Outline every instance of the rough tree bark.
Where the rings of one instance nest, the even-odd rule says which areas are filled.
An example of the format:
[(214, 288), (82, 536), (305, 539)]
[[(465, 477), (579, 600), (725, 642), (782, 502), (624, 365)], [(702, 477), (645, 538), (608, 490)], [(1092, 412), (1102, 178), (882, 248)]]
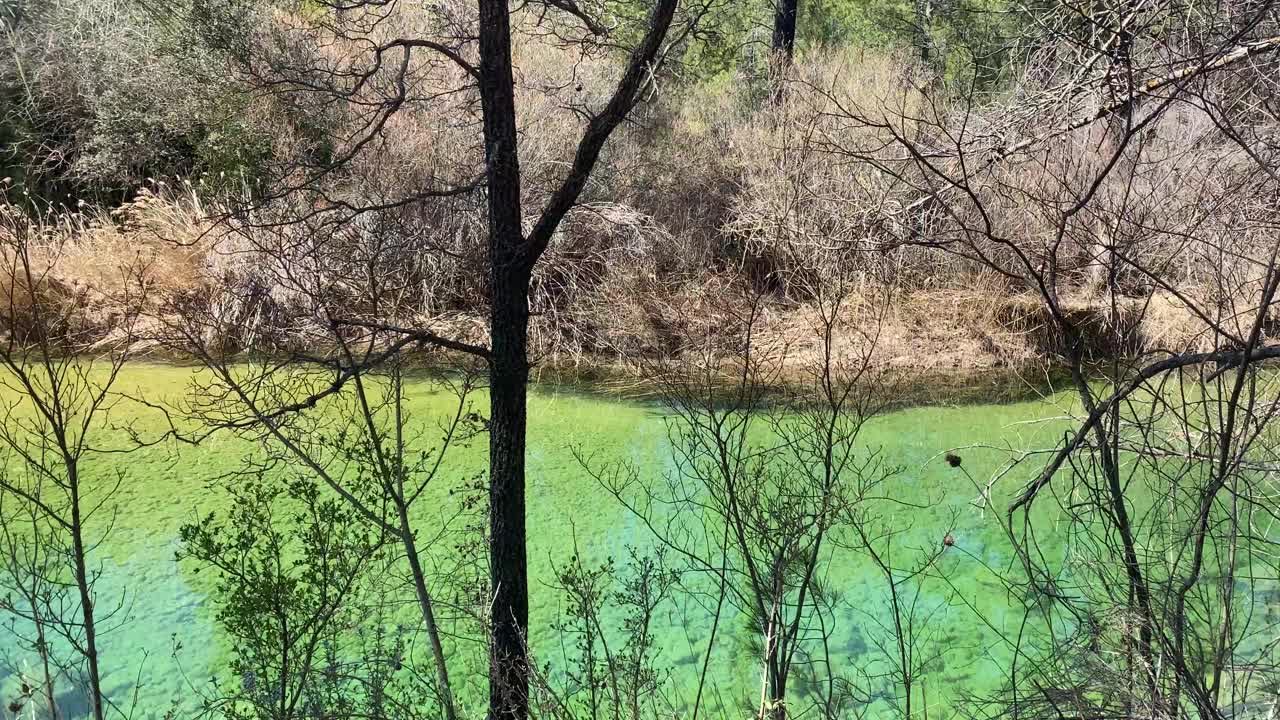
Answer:
[(491, 308), (490, 411), (490, 571), (491, 582), (490, 717), (525, 718), (527, 708), (524, 634), (528, 625), (527, 576), (524, 505), (524, 461), (526, 422), (528, 275), (518, 268), (519, 249), (523, 243), (518, 152), (508, 3), (504, 0), (481, 0), (479, 33), (481, 90), (488, 190), (488, 215)]
[(679, 0), (659, 0), (653, 8), (645, 37), (633, 52), (614, 94), (604, 108), (590, 119), (568, 173), (541, 213), (528, 236), (524, 236), (508, 0), (479, 0), (479, 67), (488, 190), (490, 287), (490, 578), (491, 584), (490, 719), (524, 720), (528, 711), (528, 662), (527, 658), (528, 592), (525, 522), (526, 391), (529, 373), (527, 346), (529, 286), (533, 269), (565, 215), (577, 201), (607, 139), (635, 105), (657, 59)]
[(789, 64), (793, 58), (798, 12), (798, 0), (776, 0), (773, 32), (772, 39), (772, 49), (775, 55), (781, 58), (784, 64)]

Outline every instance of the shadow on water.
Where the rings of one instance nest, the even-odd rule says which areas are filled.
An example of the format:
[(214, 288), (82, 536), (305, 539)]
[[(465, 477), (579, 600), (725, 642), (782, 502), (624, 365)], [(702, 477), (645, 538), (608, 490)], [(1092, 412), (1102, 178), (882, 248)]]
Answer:
[[(1031, 366), (976, 369), (891, 369), (886, 376), (877, 376), (876, 383), (888, 390), (886, 411), (932, 406), (1004, 405), (1045, 399), (1069, 387), (1070, 375), (1066, 369), (1058, 366)], [(531, 373), (530, 391), (534, 395), (592, 400), (623, 401), (646, 409), (655, 415), (667, 415), (662, 383), (643, 377), (635, 368), (603, 364), (536, 366)], [(435, 394), (442, 380), (460, 378), (462, 371), (458, 366), (416, 364), (411, 360), (406, 370), (406, 378), (430, 387), (429, 394)], [(159, 358), (139, 366), (153, 365), (158, 368), (199, 372), (202, 366), (177, 358)], [(785, 381), (765, 393), (781, 398), (798, 389), (799, 385)], [(725, 383), (715, 390), (727, 398), (734, 388), (727, 375)]]
[(60, 718), (81, 718), (90, 716), (90, 706), (87, 693), (77, 687), (66, 691), (59, 692), (54, 696)]
[[(21, 661), (10, 655), (0, 656), (0, 698), (9, 716), (40, 719), (51, 718), (45, 699), (44, 689), (40, 686), (36, 666)], [(54, 700), (58, 718), (81, 718), (90, 716), (90, 707), (87, 693), (79, 682), (75, 681), (64, 673), (60, 673), (54, 680)], [(23, 692), (25, 686), (28, 692)]]
[[(1064, 368), (1035, 367), (1023, 369), (1005, 368), (942, 371), (890, 370), (886, 376), (878, 376), (874, 382), (888, 393), (886, 412), (914, 407), (945, 406), (1001, 405), (1041, 400), (1069, 387), (1070, 375)], [(617, 372), (612, 374), (597, 370), (579, 372), (571, 369), (547, 371), (530, 387), (534, 393), (546, 395), (565, 395), (596, 399), (622, 400), (641, 405), (664, 415), (664, 394), (661, 385), (630, 373)], [(788, 397), (790, 391), (801, 391), (800, 386), (783, 384), (771, 389), (765, 396)], [(716, 389), (728, 402), (735, 388), (727, 378), (725, 383)]]
[[(116, 598), (127, 592), (126, 617), (111, 619), (100, 638), (103, 689), (109, 701), (128, 715), (139, 709), (146, 718), (152, 710), (169, 708), (188, 695), (186, 683), (189, 672), (195, 682), (207, 677), (217, 644), (213, 625), (202, 610), (205, 600), (202, 593), (186, 581), (173, 558), (171, 544), (136, 551), (122, 562), (105, 561), (95, 590), (99, 598)], [(45, 717), (37, 685), (39, 661), (35, 652), (19, 646), (7, 632), (0, 629), (0, 699), (6, 705), (21, 698), (23, 681), (36, 688), (29, 702), (37, 711), (37, 717)], [(89, 717), (89, 703), (84, 683), (63, 675), (55, 680), (55, 698), (60, 718)], [(64, 662), (73, 656), (64, 639), (52, 645), (52, 654)], [(113, 538), (113, 542), (137, 548), (137, 538)], [(180, 649), (172, 644), (175, 632), (184, 638)], [(17, 632), (28, 635), (28, 628), (17, 628)]]

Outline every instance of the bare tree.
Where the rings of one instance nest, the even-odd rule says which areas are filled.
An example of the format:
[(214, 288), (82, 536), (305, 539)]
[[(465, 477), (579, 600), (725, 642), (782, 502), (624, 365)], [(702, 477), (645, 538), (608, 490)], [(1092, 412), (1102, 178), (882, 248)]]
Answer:
[[(661, 650), (653, 633), (661, 607), (669, 603), (678, 581), (677, 573), (667, 566), (662, 552), (648, 556), (628, 547), (626, 562), (618, 563), (611, 558), (595, 567), (587, 567), (575, 548), (572, 557), (557, 567), (557, 578), (550, 586), (563, 596), (563, 611), (554, 628), (561, 634), (561, 682), (555, 682), (550, 662), (534, 676), (536, 695), (543, 697), (541, 714), (556, 718), (644, 718), (670, 712), (676, 705), (666, 692), (666, 673), (656, 666), (656, 656)], [(610, 617), (620, 610), (621, 623), (610, 622)]]
[(51, 581), (58, 576), (56, 561), (41, 537), (42, 525), (38, 509), (28, 504), (14, 509), (12, 500), (6, 504), (0, 495), (0, 590), (5, 594), (0, 600), (0, 607), (9, 617), (3, 624), (8, 634), (17, 640), (21, 649), (35, 654), (38, 659), (38, 675), (33, 677), (15, 664), (10, 670), (22, 679), (19, 697), (10, 702), (9, 710), (15, 713), (34, 701), (43, 702), (48, 717), (54, 720), (59, 716), (57, 698), (57, 676), (63, 669), (51, 644), (55, 633), (50, 627), (56, 623), (46, 618), (45, 612), (60, 606), (54, 596), (62, 590)]
[(481, 0), (479, 21), (480, 91), (484, 112), (489, 234), (490, 296), (490, 579), (495, 598), (492, 606), (491, 715), (521, 720), (527, 713), (527, 663), (524, 643), (528, 625), (528, 591), (524, 488), (529, 288), (532, 269), (549, 244), (558, 226), (581, 194), (606, 141), (638, 101), (653, 64), (658, 61), (678, 0), (660, 0), (654, 6), (644, 38), (632, 53), (615, 92), (603, 109), (592, 116), (576, 151), (570, 172), (552, 195), (526, 236), (520, 196), (521, 186), (508, 5), (504, 0)]
[[(746, 617), (756, 642), (762, 683), (754, 711), (760, 718), (798, 715), (805, 711), (791, 683), (800, 667), (818, 695), (810, 700), (825, 717), (839, 717), (858, 699), (856, 679), (841, 672), (846, 659), (832, 656), (827, 642), (837, 627), (836, 614), (843, 607), (840, 595), (823, 580), (838, 548), (864, 549), (879, 545), (867, 503), (886, 500), (877, 491), (896, 472), (875, 449), (857, 443), (863, 425), (883, 408), (887, 398), (884, 370), (872, 360), (877, 317), (854, 312), (849, 285), (837, 283), (820, 290), (811, 354), (787, 361), (787, 345), (764, 337), (762, 297), (740, 308), (731, 333), (722, 327), (700, 347), (686, 351), (653, 371), (671, 415), (667, 427), (677, 466), (661, 479), (651, 479), (644, 469), (627, 463), (596, 463), (585, 451), (580, 458), (591, 474), (653, 533), (658, 545), (686, 563), (684, 592), (705, 597), (703, 606), (714, 609), (711, 635), (703, 659), (703, 682), (715, 648), (717, 628), (735, 611)], [(892, 590), (903, 581), (880, 554)], [(694, 700), (695, 715), (702, 705), (701, 682)], [(863, 527), (862, 542), (852, 530)]]
[[(389, 532), (398, 513), (387, 508), (383, 524), (371, 523), (362, 513), (369, 505), (354, 505), (325, 489), (323, 481), (308, 473), (283, 478), (267, 463), (235, 478), (222, 478), (234, 499), (224, 518), (211, 514), (183, 527), (181, 559), (195, 561), (217, 573), (218, 623), (235, 640), (231, 687), (222, 687), (211, 703), (229, 717), (285, 719), (299, 717), (450, 717), (457, 712), (444, 662), (436, 663), (437, 675), (418, 667), (420, 630), (393, 622), (406, 604), (401, 566), (403, 535)], [(423, 614), (430, 657), (442, 658), (441, 637), (430, 593), (421, 592), (417, 601)], [(356, 435), (344, 445), (347, 462), (359, 462), (367, 449)], [(366, 503), (375, 500), (369, 486), (352, 488)], [(421, 567), (416, 558), (409, 567)]]
[[(50, 662), (49, 637), (55, 634), (68, 644), (73, 654), (53, 664), (76, 669), (71, 681), (84, 691), (90, 713), (95, 720), (104, 718), (111, 701), (103, 693), (100, 636), (124, 605), (103, 604), (94, 589), (99, 573), (93, 553), (110, 531), (115, 511), (112, 499), (123, 478), (119, 474), (102, 474), (91, 461), (94, 453), (115, 450), (101, 438), (114, 395), (112, 388), (131, 353), (142, 288), (130, 287), (137, 294), (124, 300), (125, 315), (116, 322), (113, 336), (102, 338), (88, 320), (88, 288), (73, 289), (60, 285), (53, 275), (67, 238), (41, 216), (31, 217), (7, 206), (0, 208), (0, 255), (3, 310), (0, 314), (0, 383), (8, 394), (0, 436), (8, 461), (0, 475), (0, 494), (19, 525), (5, 527), (11, 551), (5, 568), (20, 588), (19, 601), (7, 602), (7, 609), (34, 622), (42, 660)], [(137, 277), (135, 268), (121, 268), (128, 278)], [(46, 671), (45, 686), (51, 692), (51, 675)], [(15, 541), (16, 533), (24, 533), (24, 542)]]
[[(239, 218), (247, 227), (305, 223), (324, 227), (331, 238), (374, 217), (400, 217), (483, 186), (487, 236), (488, 346), (409, 324), (387, 323), (385, 313), (353, 321), (347, 309), (329, 304), (325, 327), (338, 335), (359, 327), (389, 341), (387, 348), (334, 364), (333, 393), (359, 376), (364, 363), (381, 361), (410, 346), (433, 345), (470, 354), (489, 364), (489, 549), (491, 597), (490, 716), (523, 719), (527, 711), (526, 639), (528, 615), (524, 478), (530, 289), (536, 265), (554, 239), (560, 225), (582, 195), (607, 140), (638, 103), (669, 49), (683, 42), (707, 3), (693, 5), (683, 31), (669, 36), (679, 2), (659, 0), (638, 29), (639, 41), (632, 47), (611, 94), (598, 103), (575, 103), (585, 121), (566, 171), (553, 174), (539, 212), (528, 214), (524, 208), (529, 193), (521, 169), (511, 5), (498, 0), (480, 0), (475, 16), (453, 4), (416, 18), (398, 3), (368, 2), (323, 2), (308, 24), (277, 27), (276, 43), (242, 46), (240, 69), (257, 86), (288, 104), (342, 121), (321, 153), (304, 146), (281, 167), (275, 183), (251, 205), (258, 209), (293, 205), (269, 220), (251, 210)], [(476, 174), (466, 161), (458, 162), (453, 178), (442, 172), (388, 186), (377, 200), (342, 185), (361, 164), (377, 154), (395, 123), (433, 101), (445, 109), (458, 100), (459, 126), (471, 126), (474, 99), (479, 99), (481, 135), (468, 140), (468, 148), (483, 148), (483, 171)], [(515, 15), (554, 42), (575, 43), (594, 53), (613, 44), (610, 24), (571, 2), (531, 3), (529, 12)], [(441, 92), (419, 94), (424, 76), (446, 77)], [(324, 57), (324, 47), (344, 54), (336, 64)], [(262, 418), (277, 418), (282, 408), (262, 408)], [(293, 405), (305, 406), (312, 401), (299, 397)]]
[(793, 59), (798, 17), (798, 0), (776, 0), (772, 39), (772, 49), (784, 65), (789, 64)]
[[(410, 344), (399, 332), (372, 325), (356, 335), (333, 323), (317, 336), (335, 347), (326, 355), (293, 350), (284, 364), (268, 356), (255, 361), (219, 341), (234, 334), (230, 329), (211, 330), (221, 316), (216, 301), (186, 306), (183, 315), (169, 326), (168, 341), (194, 354), (211, 375), (198, 381), (190, 398), (171, 419), (178, 437), (198, 443), (211, 432), (237, 432), (264, 448), (265, 458), (251, 459), (247, 471), (253, 478), (295, 467), (301, 479), (271, 495), (270, 483), (251, 483), (237, 491), (239, 520), (278, 534), (275, 544), (244, 543), (243, 530), (212, 516), (185, 530), (189, 556), (223, 571), (223, 621), (233, 635), (254, 627), (253, 614), (268, 606), (279, 613), (303, 612), (306, 622), (279, 622), (281, 641), (269, 652), (287, 651), (297, 644), (307, 649), (306, 659), (259, 667), (262, 688), (272, 683), (294, 688), (289, 705), (264, 707), (269, 717), (284, 718), (305, 710), (304, 700), (335, 702), (351, 698), (324, 698), (323, 672), (317, 643), (342, 629), (339, 617), (361, 626), (379, 616), (381, 605), (363, 605), (371, 594), (393, 604), (402, 592), (411, 596), (426, 639), (431, 692), (445, 718), (456, 718), (460, 710), (445, 644), (447, 635), (482, 644), (486, 635), (467, 625), (484, 602), (466, 594), (474, 588), (478, 553), (464, 553), (452, 563), (428, 566), (429, 550), (450, 541), (463, 545), (474, 528), (466, 522), (473, 504), (467, 501), (424, 517), (419, 510), (438, 488), (448, 450), (482, 432), (481, 420), (471, 406), (476, 379), (469, 366), (458, 366), (456, 377), (440, 377), (435, 383), (457, 400), (434, 421), (438, 437), (424, 437), (430, 425), (419, 431), (405, 405), (404, 368), (398, 352)], [(278, 563), (292, 544), (307, 549), (317, 565), (299, 588), (309, 591), (272, 600), (282, 590), (265, 577), (237, 572), (239, 555)], [(321, 518), (305, 518), (316, 530), (289, 542), (287, 522), (272, 514), (279, 495), (307, 502)], [(384, 698), (378, 712), (399, 713), (384, 684), (420, 670), (407, 660), (386, 676), (364, 677), (347, 689)], [(365, 287), (362, 298), (375, 308), (393, 310), (394, 292), (384, 295), (378, 283)], [(309, 280), (296, 290), (321, 309), (324, 296)], [(313, 483), (332, 494), (324, 498), (306, 483)], [(182, 430), (189, 420), (198, 423), (196, 433)]]
[[(1045, 45), (1046, 65), (1034, 65), (1007, 106), (981, 108), (972, 96), (951, 104), (936, 100), (912, 115), (844, 104), (840, 112), (852, 125), (888, 133), (893, 141), (882, 151), (865, 152), (833, 137), (832, 150), (867, 163), (921, 197), (882, 218), (878, 241), (940, 249), (1002, 276), (1013, 291), (1034, 297), (1048, 331), (1044, 343), (1065, 365), (1079, 413), (1061, 446), (1016, 456), (1015, 464), (1047, 459), (1010, 503), (1003, 525), (1015, 548), (1034, 633), (1020, 634), (1011, 645), (1012, 661), (999, 710), (1017, 716), (1110, 715), (1225, 717), (1257, 706), (1257, 684), (1272, 676), (1270, 630), (1238, 621), (1254, 603), (1236, 587), (1241, 575), (1264, 587), (1276, 573), (1268, 550), (1278, 539), (1255, 524), (1268, 510), (1269, 482), (1259, 471), (1273, 451), (1263, 439), (1275, 413), (1274, 388), (1262, 365), (1280, 352), (1268, 339), (1277, 271), (1274, 227), (1275, 160), (1255, 129), (1274, 126), (1275, 116), (1250, 103), (1222, 99), (1272, 97), (1274, 9), (1268, 3), (1222, 19), (1188, 20), (1166, 35), (1173, 8), (1119, 10), (1090, 44), (1064, 32)], [(1048, 536), (1032, 506), (1052, 501), (1068, 519), (1069, 556), (1051, 560), (1040, 548)], [(1004, 127), (1025, 135), (1011, 141)]]

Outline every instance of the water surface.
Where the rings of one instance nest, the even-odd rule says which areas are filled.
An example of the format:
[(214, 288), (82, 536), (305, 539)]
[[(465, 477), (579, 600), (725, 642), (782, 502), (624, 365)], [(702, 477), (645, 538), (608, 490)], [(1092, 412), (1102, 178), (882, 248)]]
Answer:
[[(904, 531), (895, 550), (904, 561), (936, 547), (949, 532), (955, 540), (934, 571), (943, 581), (923, 583), (918, 600), (926, 645), (941, 649), (927, 677), (929, 702), (946, 705), (967, 693), (992, 689), (1007, 656), (996, 631), (974, 619), (978, 611), (996, 628), (1017, 621), (1021, 598), (1009, 598), (990, 571), (1010, 567), (1008, 544), (992, 522), (991, 510), (979, 506), (972, 483), (943, 460), (943, 453), (959, 448), (970, 475), (984, 480), (1004, 465), (1013, 451), (1052, 446), (1062, 432), (1060, 399), (1052, 398), (1007, 404), (920, 407), (892, 412), (869, 423), (863, 441), (900, 470), (886, 488), (886, 496), (910, 500), (910, 504), (883, 503), (880, 521)], [(93, 456), (90, 475), (102, 482), (123, 472), (124, 481), (114, 500), (120, 511), (114, 529), (95, 556), (102, 569), (98, 603), (124, 603), (117, 621), (101, 640), (107, 690), (118, 703), (131, 703), (135, 692), (143, 716), (158, 716), (174, 706), (188, 706), (225, 659), (226, 648), (214, 629), (208, 577), (175, 560), (179, 525), (228, 503), (216, 480), (241, 466), (254, 445), (232, 436), (216, 435), (195, 447), (165, 442), (124, 455)], [(626, 459), (653, 479), (674, 468), (662, 407), (543, 386), (530, 397), (528, 473), (532, 639), (534, 650), (555, 667), (562, 644), (549, 627), (560, 616), (562, 599), (549, 588), (553, 567), (564, 562), (574, 546), (589, 563), (626, 556), (626, 547), (653, 549), (650, 533), (585, 472), (577, 456), (584, 450), (600, 461)], [(822, 581), (840, 601), (829, 645), (840, 664), (872, 671), (879, 666), (888, 621), (886, 585), (863, 556), (836, 549), (825, 564)], [(656, 632), (661, 657), (675, 692), (689, 691), (710, 633), (708, 613), (688, 604), (664, 608)], [(717, 696), (727, 703), (748, 702), (759, 692), (759, 667), (751, 660), (758, 640), (741, 619), (731, 619), (720, 631), (711, 679)], [(448, 512), (456, 497), (448, 491), (471, 483), (486, 466), (486, 442), (481, 437), (468, 446), (454, 448), (437, 483), (435, 512)], [(155, 399), (179, 397), (186, 392), (192, 369), (141, 364), (125, 371), (118, 389)], [(0, 697), (14, 696), (18, 671), (32, 672), (34, 659), (15, 650), (12, 638), (0, 633)], [(424, 380), (411, 384), (409, 405), (416, 422), (425, 422), (447, 408), (452, 399)], [(156, 435), (165, 425), (158, 413), (124, 401), (113, 412), (111, 423), (129, 422)], [(1017, 490), (1025, 477), (1015, 472), (993, 488), (998, 502)], [(74, 710), (77, 698), (59, 699)]]

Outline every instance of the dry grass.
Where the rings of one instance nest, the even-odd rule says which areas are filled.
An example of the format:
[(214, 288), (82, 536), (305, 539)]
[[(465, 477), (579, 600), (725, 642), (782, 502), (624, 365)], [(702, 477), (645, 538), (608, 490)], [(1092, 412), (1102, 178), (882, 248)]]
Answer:
[[(920, 197), (919, 176), (889, 174), (869, 162), (897, 133), (929, 138), (928, 120), (950, 123), (947, 107), (926, 103), (915, 67), (901, 55), (851, 50), (801, 58), (782, 106), (759, 106), (744, 82), (714, 82), (655, 95), (609, 144), (581, 205), (567, 217), (532, 279), (532, 348), (545, 363), (579, 365), (675, 354), (730, 326), (731, 309), (760, 294), (768, 298), (764, 329), (801, 359), (813, 352), (813, 302), (834, 282), (859, 287), (848, 322), (874, 338), (881, 362), (894, 367), (925, 369), (1019, 367), (1059, 353), (1063, 341), (1031, 283), (1019, 281), (1014, 250), (1042, 260), (1058, 233), (1049, 216), (1029, 210), (1031, 198), (1076, 194), (1107, 158), (1106, 144), (1092, 132), (1075, 134), (1033, 158), (1015, 158), (980, 180), (999, 242), (962, 236), (1008, 274), (996, 274), (955, 253), (901, 245), (888, 249), (894, 215)], [(331, 223), (339, 202), (392, 202), (410, 191), (468, 180), (481, 170), (477, 107), (469, 92), (450, 93), (463, 80), (450, 65), (424, 62), (413, 68), (414, 83), (437, 104), (412, 105), (382, 128), (383, 136), (319, 192), (300, 193), (258, 209), (254, 221), (274, 228), (212, 223), (213, 210), (186, 184), (159, 185), (113, 213), (73, 213), (44, 222), (39, 261), (49, 269), (49, 296), (92, 305), (107, 326), (130, 283), (145, 289), (158, 316), (177, 299), (201, 303), (212, 318), (207, 333), (244, 333), (232, 346), (309, 337), (326, 302), (363, 316), (429, 325), (439, 332), (474, 342), (484, 342), (485, 216), (480, 194), (428, 199)], [(1159, 349), (1207, 348), (1220, 341), (1205, 320), (1239, 330), (1262, 286), (1268, 208), (1242, 177), (1246, 157), (1216, 139), (1201, 115), (1179, 108), (1143, 142), (1142, 161), (1104, 183), (1095, 202), (1065, 227), (1058, 256), (1060, 304), (1094, 356)], [(521, 33), (516, 49), (526, 214), (531, 218), (563, 175), (584, 122), (582, 110), (600, 106), (615, 81), (616, 63)], [(1144, 259), (1147, 275), (1120, 273), (1114, 302), (1097, 277), (1106, 241)], [(355, 110), (331, 117), (335, 137), (357, 142), (371, 118)], [(314, 51), (339, 67), (360, 47), (331, 39)], [(302, 132), (282, 126), (276, 143), (284, 158), (306, 151)], [(373, 301), (367, 277), (395, 278), (396, 302)], [(997, 108), (970, 121), (981, 129), (1008, 116)], [(871, 312), (889, 291), (894, 293), (886, 313)], [(297, 32), (297, 24), (282, 16), (277, 32)], [(281, 116), (264, 107), (262, 117), (276, 123)]]
[[(639, 216), (621, 217), (626, 208), (595, 208), (591, 210), (599, 228), (576, 222), (572, 232), (593, 231), (602, 247), (599, 259), (557, 257), (554, 266), (575, 267), (583, 275), (598, 273), (599, 278), (563, 278), (558, 303), (549, 303), (545, 291), (532, 324), (534, 353), (541, 361), (558, 365), (626, 364), (645, 357), (679, 354), (692, 344), (730, 328), (732, 309), (744, 307), (756, 291), (746, 275), (731, 268), (673, 279), (657, 275), (649, 263), (664, 234)], [(242, 294), (245, 284), (262, 283), (264, 263), (276, 262), (234, 235), (215, 236), (205, 208), (192, 196), (147, 194), (107, 215), (64, 216), (44, 227), (32, 255), (45, 278), (37, 295), (48, 304), (82, 304), (106, 334), (113, 318), (121, 314), (130, 287), (145, 288), (150, 308), (156, 312), (177, 297), (199, 295), (221, 302), (231, 325), (241, 324), (250, 298)], [(845, 322), (868, 333), (847, 335), (850, 351), (862, 351), (873, 339), (880, 362), (901, 369), (940, 370), (1015, 367), (1035, 363), (1059, 350), (1061, 341), (1041, 301), (987, 275), (973, 275), (965, 286), (895, 289), (883, 314), (886, 288), (871, 283), (845, 303)], [(1095, 353), (1138, 349), (1118, 346), (1106, 334), (1123, 327), (1143, 349), (1207, 348), (1214, 333), (1179, 300), (1166, 292), (1119, 302), (1117, 326), (1101, 297), (1082, 293), (1063, 302), (1066, 311)], [(778, 297), (766, 303), (761, 326), (762, 335), (788, 348), (788, 357), (801, 364), (819, 350), (814, 307), (809, 301)], [(485, 342), (486, 332), (482, 305), (454, 310), (423, 309), (403, 319), (469, 342)], [(24, 287), (0, 289), (20, 307), (32, 296)], [(273, 291), (278, 306), (289, 305), (284, 287)], [(602, 243), (607, 232), (623, 235)]]

